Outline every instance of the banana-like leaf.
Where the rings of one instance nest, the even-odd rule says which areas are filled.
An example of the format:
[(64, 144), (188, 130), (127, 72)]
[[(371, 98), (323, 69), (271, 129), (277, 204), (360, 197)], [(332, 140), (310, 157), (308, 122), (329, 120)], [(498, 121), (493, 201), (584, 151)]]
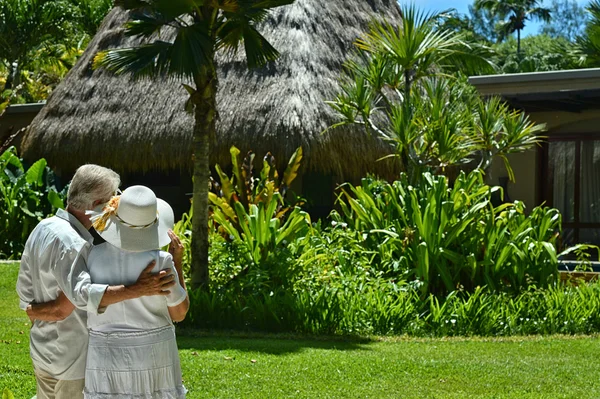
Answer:
[(50, 204), (55, 208), (60, 209), (64, 209), (65, 207), (64, 203), (62, 199), (58, 193), (54, 190), (50, 190), (48, 193), (48, 197), (47, 197)]
[(26, 172), (26, 177), (27, 183), (32, 184), (38, 186), (42, 186), (44, 183), (43, 177), (47, 165), (46, 160), (42, 158), (34, 163)]
[(273, 200), (273, 199), (275, 192), (275, 183), (274, 181), (270, 181), (266, 183), (264, 187), (261, 191), (256, 197), (256, 201), (258, 202), (262, 202), (268, 204), (272, 202), (278, 203), (277, 202), (277, 200)]
[(0, 102), (0, 117), (1, 115), (9, 105), (10, 103), (10, 101)]
[(242, 240), (238, 231), (233, 225), (228, 217), (224, 214), (220, 208), (213, 211), (213, 217), (216, 222), (231, 236), (238, 241)]
[(0, 155), (0, 166), (4, 169), (7, 165), (11, 165), (23, 173), (24, 168), (20, 160), (16, 154), (16, 150), (14, 146), (10, 146), (5, 152)]

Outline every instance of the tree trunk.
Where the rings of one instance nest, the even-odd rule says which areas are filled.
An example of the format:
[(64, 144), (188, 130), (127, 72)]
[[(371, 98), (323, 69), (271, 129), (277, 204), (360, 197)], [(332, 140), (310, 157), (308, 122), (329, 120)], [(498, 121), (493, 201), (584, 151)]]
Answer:
[(208, 193), (210, 172), (209, 165), (210, 148), (215, 136), (216, 126), (216, 105), (217, 77), (214, 62), (203, 69), (202, 73), (194, 78), (197, 92), (192, 96), (195, 117), (194, 134), (193, 202), (191, 254), (192, 258), (191, 265), (191, 281), (192, 289), (198, 289), (209, 290), (208, 245)]
[(520, 29), (517, 29), (517, 55), (520, 56), (521, 50), (521, 42)]

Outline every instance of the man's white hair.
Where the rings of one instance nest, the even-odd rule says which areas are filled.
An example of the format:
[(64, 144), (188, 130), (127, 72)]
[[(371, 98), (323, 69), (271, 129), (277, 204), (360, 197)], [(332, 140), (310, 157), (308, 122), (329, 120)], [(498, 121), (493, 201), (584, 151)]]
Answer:
[(120, 184), (120, 176), (112, 170), (95, 164), (87, 164), (78, 168), (70, 184), (67, 197), (67, 204), (72, 208), (83, 211), (92, 209), (96, 201), (106, 202), (114, 195)]

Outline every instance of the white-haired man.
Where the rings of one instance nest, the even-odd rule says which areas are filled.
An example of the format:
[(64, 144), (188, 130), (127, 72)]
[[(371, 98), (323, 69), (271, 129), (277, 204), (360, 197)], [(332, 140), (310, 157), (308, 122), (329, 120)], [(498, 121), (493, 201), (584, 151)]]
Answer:
[(156, 274), (151, 273), (154, 263), (148, 265), (135, 284), (130, 286), (110, 286), (91, 283), (85, 260), (94, 240), (89, 231), (91, 223), (86, 212), (109, 201), (120, 185), (120, 176), (112, 170), (96, 165), (85, 165), (77, 169), (69, 187), (66, 210), (59, 210), (56, 215), (41, 222), (33, 231), (28, 239), (22, 256), (17, 285), (21, 308), (26, 311), (33, 323), (30, 334), (30, 351), (37, 381), (37, 399), (70, 399), (83, 398), (84, 377), (87, 351), (88, 334), (86, 322), (88, 312), (101, 314), (107, 306), (124, 300), (149, 295), (167, 295), (169, 287), (174, 285), (173, 274), (163, 272)]

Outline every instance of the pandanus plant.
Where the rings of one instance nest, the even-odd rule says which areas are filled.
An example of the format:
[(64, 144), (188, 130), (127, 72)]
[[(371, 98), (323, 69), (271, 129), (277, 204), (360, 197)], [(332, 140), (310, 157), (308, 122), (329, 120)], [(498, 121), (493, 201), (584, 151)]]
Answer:
[(328, 103), (339, 116), (339, 122), (333, 126), (352, 124), (362, 126), (366, 134), (377, 136), (390, 143), (390, 150), (397, 159), (413, 184), (418, 183), (424, 172), (456, 176), (456, 170), (467, 164), (476, 165), (485, 171), (495, 157), (504, 160), (511, 178), (514, 177), (506, 156), (510, 153), (528, 149), (538, 141), (537, 133), (543, 130), (543, 125), (534, 124), (524, 114), (512, 111), (498, 99), (483, 100), (462, 77), (461, 73), (491, 70), (492, 66), (484, 57), (487, 49), (469, 41), (460, 33), (439, 29), (436, 23), (440, 15), (421, 13), (410, 7), (403, 12), (404, 19), (401, 28), (384, 22), (375, 22), (369, 32), (357, 40), (357, 56), (347, 63), (345, 82), (336, 98)]

